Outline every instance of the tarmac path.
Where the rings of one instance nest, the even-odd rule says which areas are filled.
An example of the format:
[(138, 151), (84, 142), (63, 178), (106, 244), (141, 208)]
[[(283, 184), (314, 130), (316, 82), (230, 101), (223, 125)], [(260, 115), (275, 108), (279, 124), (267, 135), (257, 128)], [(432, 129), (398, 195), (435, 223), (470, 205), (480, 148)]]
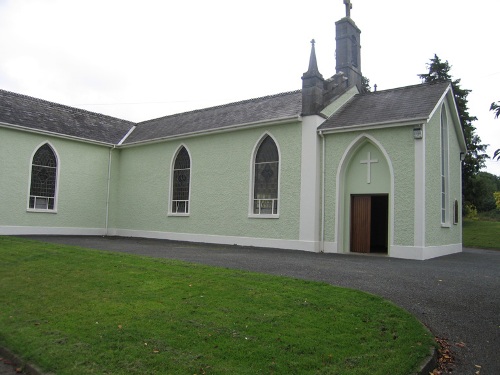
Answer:
[(153, 257), (177, 259), (197, 263), (325, 282), (334, 285), (361, 290), (384, 297), (410, 312), (429, 328), (436, 337), (446, 339), (454, 356), (453, 374), (458, 375), (500, 375), (500, 251), (465, 249), (460, 253), (424, 261), (403, 260), (380, 256), (345, 254), (328, 254), (286, 250), (190, 243), (161, 240), (114, 237), (54, 236), (24, 236), (36, 240)]

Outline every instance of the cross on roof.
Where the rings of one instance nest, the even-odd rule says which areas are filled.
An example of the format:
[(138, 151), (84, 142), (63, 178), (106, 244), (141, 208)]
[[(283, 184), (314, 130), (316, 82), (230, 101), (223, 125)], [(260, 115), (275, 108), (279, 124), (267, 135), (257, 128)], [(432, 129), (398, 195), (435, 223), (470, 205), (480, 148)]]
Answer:
[(350, 17), (350, 11), (352, 8), (352, 4), (350, 0), (345, 0), (342, 2), (344, 2), (346, 9), (346, 17)]

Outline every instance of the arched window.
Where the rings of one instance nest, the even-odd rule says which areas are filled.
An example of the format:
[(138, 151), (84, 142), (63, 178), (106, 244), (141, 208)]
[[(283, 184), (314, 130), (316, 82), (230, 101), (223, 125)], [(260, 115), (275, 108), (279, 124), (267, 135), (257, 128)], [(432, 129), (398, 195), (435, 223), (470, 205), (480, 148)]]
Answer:
[(448, 127), (446, 109), (443, 104), (441, 112), (441, 221), (443, 224), (448, 223), (449, 219), (448, 187)]
[(274, 215), (278, 215), (278, 200), (279, 154), (278, 149), (272, 137), (266, 135), (261, 142), (255, 155), (254, 168), (253, 208), (253, 214), (261, 215), (263, 214)]
[(180, 213), (185, 214), (189, 213), (190, 182), (191, 163), (189, 154), (186, 148), (183, 145), (179, 150), (176, 156), (173, 167), (172, 191), (171, 212), (174, 213)]
[(34, 154), (31, 165), (31, 176), (29, 202), (29, 209), (50, 210), (55, 210), (55, 203), (57, 179), (57, 160), (54, 150), (47, 144), (43, 144)]

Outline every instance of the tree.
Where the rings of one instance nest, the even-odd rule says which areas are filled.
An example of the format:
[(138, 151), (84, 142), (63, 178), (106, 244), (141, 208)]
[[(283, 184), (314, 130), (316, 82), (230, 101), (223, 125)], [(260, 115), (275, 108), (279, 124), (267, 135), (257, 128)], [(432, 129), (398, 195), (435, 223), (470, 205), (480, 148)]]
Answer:
[(362, 88), (362, 92), (364, 93), (371, 92), (370, 81), (367, 77), (363, 76), (362, 77), (361, 84)]
[(490, 157), (485, 153), (487, 145), (481, 143), (481, 139), (475, 132), (476, 128), (472, 124), (477, 118), (469, 114), (467, 97), (471, 90), (463, 89), (460, 86), (460, 79), (453, 80), (449, 72), (451, 67), (447, 61), (442, 62), (436, 54), (427, 65), (429, 72), (425, 74), (418, 75), (425, 83), (447, 82), (451, 83), (458, 112), (468, 151), (462, 164), (462, 188), (464, 196), (464, 202), (474, 202), (473, 183), (474, 178), (477, 174), (485, 165), (485, 160)]
[[(500, 116), (500, 102), (493, 102), (490, 107), (490, 111), (493, 111), (496, 119)], [(493, 159), (497, 159), (495, 160), (500, 161), (500, 149), (498, 149), (494, 152)]]
[(500, 190), (500, 177), (487, 172), (479, 172), (475, 177), (472, 182), (473, 191), (474, 199), (471, 203), (477, 208), (478, 212), (485, 212), (496, 209), (496, 205), (494, 193)]

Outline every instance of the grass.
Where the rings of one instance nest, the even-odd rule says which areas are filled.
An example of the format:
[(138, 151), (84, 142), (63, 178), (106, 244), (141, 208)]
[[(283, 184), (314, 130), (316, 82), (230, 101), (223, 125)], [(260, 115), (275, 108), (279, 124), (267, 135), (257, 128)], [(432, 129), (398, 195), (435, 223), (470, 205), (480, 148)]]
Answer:
[(59, 374), (304, 374), (408, 374), (415, 371), (434, 343), (432, 335), (409, 313), (374, 295), (320, 283), (199, 265), (176, 261), (156, 259), (49, 244), (10, 237), (0, 237), (0, 343), (44, 371)]
[(463, 219), (463, 246), (468, 247), (490, 249), (500, 249), (500, 222), (495, 221), (471, 220)]

